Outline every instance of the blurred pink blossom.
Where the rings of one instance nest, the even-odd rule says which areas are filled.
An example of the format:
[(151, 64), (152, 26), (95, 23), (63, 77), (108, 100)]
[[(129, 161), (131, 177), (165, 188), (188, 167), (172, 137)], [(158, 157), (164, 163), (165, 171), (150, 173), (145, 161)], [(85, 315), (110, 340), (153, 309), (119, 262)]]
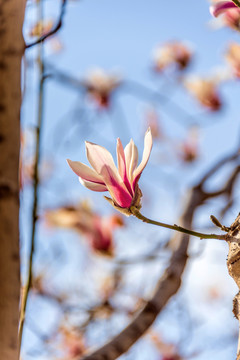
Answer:
[(162, 139), (164, 136), (161, 128), (159, 124), (159, 116), (155, 108), (153, 107), (149, 107), (145, 112), (145, 122), (147, 126), (151, 128), (151, 131), (153, 139)]
[(77, 359), (75, 358), (81, 356), (85, 353), (86, 349), (85, 340), (84, 342), (83, 334), (73, 329), (67, 329), (66, 327), (62, 326), (59, 329), (62, 336), (62, 340), (61, 347), (63, 348), (64, 352), (66, 355), (66, 357), (60, 359), (62, 360), (66, 360)]
[(185, 86), (191, 95), (193, 95), (198, 101), (201, 105), (211, 110), (212, 111), (216, 111), (220, 110), (222, 106), (222, 102), (220, 97), (218, 93), (217, 84), (219, 81), (218, 79), (204, 78), (195, 78), (191, 79), (187, 79), (185, 82)]
[(235, 5), (232, 1), (219, 1), (215, 3), (210, 7), (210, 11), (213, 16), (217, 17), (222, 14), (222, 18), (224, 25), (229, 27), (234, 30), (240, 31), (240, 8)]
[(239, 31), (240, 29), (240, 8), (236, 8), (238, 7), (231, 9), (230, 9), (225, 12), (223, 16), (224, 24), (229, 27), (235, 30)]
[(195, 127), (194, 127), (189, 130), (187, 137), (183, 142), (181, 145), (180, 154), (180, 158), (186, 163), (191, 163), (195, 161), (198, 158), (199, 154), (199, 138), (198, 129)]
[(163, 45), (158, 46), (154, 51), (153, 55), (154, 69), (155, 71), (160, 72), (166, 68), (172, 65), (176, 65), (178, 69), (178, 70), (182, 70), (186, 68), (189, 64), (192, 58), (192, 52), (189, 47), (185, 44), (180, 42), (174, 41), (167, 43)]
[(72, 229), (83, 235), (88, 241), (91, 247), (91, 249), (100, 253), (103, 255), (113, 255), (113, 232), (116, 227), (123, 226), (123, 221), (121, 215), (115, 215), (103, 217), (94, 212), (88, 207), (84, 203), (77, 206), (67, 206), (56, 209), (45, 211), (44, 217), (48, 226), (53, 227), (52, 226)]
[(160, 360), (183, 360), (181, 356), (178, 353), (177, 347), (174, 344), (163, 341), (162, 337), (158, 334), (153, 332), (150, 332), (150, 337), (157, 350), (158, 350), (161, 355), (161, 356)]
[(116, 75), (112, 74), (108, 74), (108, 73), (101, 69), (96, 68), (91, 71), (83, 82), (83, 84), (89, 94), (97, 104), (101, 108), (108, 108), (110, 103), (110, 99), (113, 92), (121, 83), (120, 77)]
[(51, 19), (47, 19), (43, 21), (42, 20), (37, 22), (31, 27), (29, 32), (29, 36), (34, 37), (40, 37), (45, 35), (49, 33), (53, 28), (53, 20)]
[(230, 9), (234, 8), (238, 8), (237, 7), (232, 1), (215, 1), (210, 7), (210, 13), (215, 17), (216, 17)]

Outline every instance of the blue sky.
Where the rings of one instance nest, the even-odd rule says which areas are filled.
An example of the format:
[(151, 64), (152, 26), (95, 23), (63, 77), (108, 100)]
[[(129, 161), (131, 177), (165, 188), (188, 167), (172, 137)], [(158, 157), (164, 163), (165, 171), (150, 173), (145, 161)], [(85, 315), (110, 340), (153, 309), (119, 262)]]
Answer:
[[(175, 0), (171, 1), (155, 0), (120, 0), (84, 0), (68, 2), (63, 26), (58, 35), (63, 44), (63, 51), (52, 55), (50, 47), (46, 42), (46, 62), (77, 78), (83, 78), (88, 70), (94, 67), (100, 67), (110, 71), (116, 69), (126, 78), (140, 83), (153, 89), (162, 88), (164, 93), (183, 107), (187, 113), (193, 114), (201, 126), (200, 135), (200, 160), (195, 164), (183, 167), (181, 163), (170, 160), (168, 164), (169, 148), (159, 143), (155, 143), (149, 164), (142, 176), (141, 187), (145, 192), (143, 212), (167, 222), (175, 222), (181, 210), (181, 202), (188, 187), (195, 183), (200, 174), (225, 153), (234, 149), (239, 137), (239, 82), (224, 84), (221, 89), (225, 105), (223, 111), (213, 114), (203, 111), (181, 87), (172, 94), (168, 87), (163, 87), (163, 79), (154, 77), (151, 71), (151, 56), (153, 48), (157, 45), (172, 40), (182, 40), (188, 42), (195, 53), (192, 65), (187, 74), (210, 75), (216, 66), (222, 67), (224, 63), (223, 54), (229, 41), (238, 41), (238, 35), (225, 28), (213, 30), (210, 25), (209, 3), (204, 0)], [(86, 102), (79, 93), (63, 86), (50, 79), (46, 83), (42, 148), (44, 161), (53, 161), (51, 177), (41, 188), (40, 211), (45, 207), (54, 206), (81, 199), (90, 198), (96, 210), (108, 213), (112, 210), (99, 193), (93, 193), (81, 187), (78, 181), (66, 164), (66, 158), (87, 162), (84, 152), (84, 140), (96, 141), (115, 153), (115, 138), (120, 135), (125, 145), (132, 136), (139, 147), (140, 155), (143, 147), (143, 109), (149, 105), (149, 101), (132, 97), (122, 91), (116, 96), (116, 100), (121, 106), (123, 113), (114, 118), (106, 114), (80, 118), (84, 123), (91, 122), (95, 130), (89, 134), (84, 127), (75, 127), (77, 122), (76, 109), (80, 112)], [(214, 266), (216, 259), (211, 258), (212, 244), (206, 250), (206, 257), (200, 258), (193, 270), (193, 277), (187, 272), (186, 286), (181, 293), (183, 299), (191, 300), (188, 294), (192, 291), (201, 293), (205, 291), (203, 276), (199, 276), (201, 283), (197, 290), (195, 278), (199, 275), (227, 277), (225, 263), (226, 247), (219, 246), (221, 264)], [(23, 127), (34, 127), (36, 122), (38, 75), (36, 64), (28, 69), (26, 80), (27, 89), (23, 103), (22, 118)], [(126, 220), (130, 225), (123, 235), (118, 235), (120, 254), (126, 255), (126, 238), (132, 236), (128, 254), (145, 251), (146, 242), (139, 240), (142, 229), (149, 235), (156, 235), (156, 231), (147, 229), (130, 218)], [(183, 125), (183, 114), (175, 111), (174, 117), (159, 106), (160, 118), (165, 132), (173, 139), (183, 138), (188, 128)], [(69, 256), (76, 259), (76, 244), (73, 239), (67, 246), (64, 242), (66, 234), (49, 235), (48, 241), (56, 245), (60, 241)], [(222, 312), (220, 318), (223, 322), (229, 319), (229, 327), (234, 327), (231, 316), (231, 299), (234, 294), (232, 280), (227, 278), (226, 289), (230, 290), (227, 299), (226, 313)], [(209, 224), (209, 215), (218, 210), (218, 203), (213, 202), (210, 206), (199, 211), (196, 223), (199, 227)], [(30, 191), (26, 190), (22, 208), (24, 212), (22, 235), (28, 237), (29, 221), (27, 217), (30, 207), (31, 196)], [(45, 16), (56, 18), (58, 13), (57, 1), (45, 1)], [(28, 6), (24, 30), (25, 35), (30, 24), (34, 23), (36, 14), (34, 7)], [(233, 220), (238, 211), (240, 192), (236, 191), (237, 203), (225, 221)], [(224, 351), (215, 358), (221, 360), (233, 357), (233, 346)], [(137, 350), (139, 360), (147, 359), (148, 348), (141, 344), (142, 354)], [(36, 49), (30, 49), (26, 54), (26, 58), (29, 63), (36, 58)], [(201, 306), (201, 316), (207, 318), (211, 311), (207, 303)], [(74, 281), (72, 274), (77, 269), (73, 268), (64, 274), (65, 281)], [(223, 182), (225, 174), (220, 174), (214, 181), (215, 186)], [(42, 241), (41, 236), (46, 237), (45, 231), (40, 229), (38, 239), (39, 249)], [(131, 279), (142, 278), (142, 273), (138, 271), (132, 275)], [(199, 335), (199, 339), (204, 340), (205, 327)], [(193, 345), (201, 346), (201, 342), (194, 338)], [(84, 267), (85, 249), (80, 258)], [(196, 304), (190, 306), (194, 318)], [(149, 269), (149, 274), (156, 276), (156, 270)], [(207, 359), (205, 354), (196, 358), (198, 360)], [(210, 328), (219, 327), (214, 320)], [(161, 162), (163, 154), (168, 161)], [(126, 118), (128, 129), (121, 116)], [(40, 256), (37, 267), (41, 269)], [(161, 328), (161, 318), (157, 326)]]

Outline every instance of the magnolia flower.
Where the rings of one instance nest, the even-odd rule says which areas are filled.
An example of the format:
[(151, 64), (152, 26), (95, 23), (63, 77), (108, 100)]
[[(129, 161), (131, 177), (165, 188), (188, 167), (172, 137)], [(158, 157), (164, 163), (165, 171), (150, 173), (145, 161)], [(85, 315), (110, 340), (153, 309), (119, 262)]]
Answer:
[(169, 42), (162, 46), (160, 46), (155, 49), (153, 54), (154, 68), (158, 72), (163, 70), (167, 67), (172, 65), (176, 65), (178, 69), (178, 70), (182, 70), (186, 68), (191, 60), (192, 56), (192, 53), (189, 48), (183, 43), (178, 42), (176, 41), (172, 41), (174, 42)]
[(220, 110), (222, 106), (222, 102), (220, 97), (218, 93), (217, 84), (217, 79), (211, 78), (193, 78), (191, 79), (187, 79), (185, 82), (185, 86), (191, 95), (192, 95), (197, 99), (200, 104), (209, 109), (212, 111), (216, 111)]
[(234, 8), (238, 8), (237, 7), (232, 1), (218, 1), (216, 2), (210, 6), (210, 13), (215, 17), (216, 17), (230, 9)]
[(104, 255), (113, 255), (114, 251), (113, 240), (113, 233), (116, 228), (123, 225), (123, 221), (121, 215), (114, 215), (103, 217), (94, 212), (83, 203), (77, 206), (65, 206), (57, 209), (47, 210), (44, 215), (46, 223), (49, 227), (59, 227), (72, 229), (84, 236), (89, 244), (92, 250)]
[(145, 134), (143, 155), (141, 163), (137, 166), (138, 160), (138, 151), (132, 138), (124, 150), (120, 139), (118, 137), (116, 150), (117, 154), (118, 169), (116, 166), (111, 154), (105, 148), (90, 142), (86, 142), (86, 146), (87, 158), (93, 169), (80, 162), (76, 161), (67, 160), (70, 167), (78, 176), (81, 184), (91, 190), (99, 192), (109, 191), (112, 199), (105, 197), (114, 207), (121, 211), (126, 215), (131, 215), (130, 207), (134, 206), (140, 209), (141, 196), (141, 192), (138, 186), (138, 182), (143, 171), (148, 161), (152, 147), (152, 137), (150, 127)]
[(83, 82), (83, 84), (87, 91), (100, 107), (105, 108), (109, 106), (110, 97), (111, 97), (113, 91), (120, 85), (121, 81), (119, 77), (119, 76), (113, 74), (109, 74), (101, 69), (98, 69), (98, 68), (91, 71)]
[(194, 127), (190, 129), (187, 137), (180, 147), (180, 158), (186, 163), (191, 163), (195, 161), (198, 157), (199, 153), (199, 148), (198, 129), (195, 127)]

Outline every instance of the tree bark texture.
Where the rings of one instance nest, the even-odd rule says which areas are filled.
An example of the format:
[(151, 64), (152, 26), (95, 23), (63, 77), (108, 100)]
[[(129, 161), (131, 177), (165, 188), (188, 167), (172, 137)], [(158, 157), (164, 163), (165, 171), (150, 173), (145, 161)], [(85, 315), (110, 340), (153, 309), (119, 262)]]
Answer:
[[(229, 245), (229, 251), (227, 261), (227, 265), (229, 273), (232, 277), (236, 283), (239, 289), (238, 293), (235, 297), (233, 301), (233, 312), (235, 317), (240, 321), (240, 265), (240, 213), (234, 222), (231, 226), (226, 239)], [(239, 330), (239, 336), (237, 354), (237, 360), (240, 360), (240, 328)]]
[(18, 174), (20, 131), (21, 81), (21, 60), (24, 49), (24, 43), (22, 35), (22, 27), (24, 16), (25, 4), (25, 0), (0, 0), (0, 358), (6, 360), (14, 360), (18, 359), (18, 347), (17, 340), (19, 309), (20, 279), (19, 272), (19, 219)]

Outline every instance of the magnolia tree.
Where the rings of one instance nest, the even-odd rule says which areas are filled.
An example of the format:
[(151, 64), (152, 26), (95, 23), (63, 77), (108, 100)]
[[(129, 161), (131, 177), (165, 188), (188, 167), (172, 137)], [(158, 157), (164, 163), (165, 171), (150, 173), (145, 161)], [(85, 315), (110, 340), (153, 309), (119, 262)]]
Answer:
[[(1, 90), (0, 108), (2, 123), (0, 138), (2, 170), (0, 182), (1, 244), (1, 259), (0, 354), (6, 360), (52, 359), (65, 360), (132, 359), (175, 360), (215, 358), (220, 359), (240, 358), (240, 342), (238, 338), (240, 271), (239, 160), (239, 97), (238, 92), (240, 73), (240, 1), (193, 2), (189, 0), (184, 4), (163, 3), (153, 0), (147, 3), (127, 2), (62, 0), (57, 3), (49, 0), (10, 1), (1, 3), (0, 37), (2, 46), (0, 54)], [(18, 217), (18, 188), (20, 192), (20, 217)], [(21, 130), (18, 124), (21, 98)], [(20, 252), (18, 222), (20, 229)]]

